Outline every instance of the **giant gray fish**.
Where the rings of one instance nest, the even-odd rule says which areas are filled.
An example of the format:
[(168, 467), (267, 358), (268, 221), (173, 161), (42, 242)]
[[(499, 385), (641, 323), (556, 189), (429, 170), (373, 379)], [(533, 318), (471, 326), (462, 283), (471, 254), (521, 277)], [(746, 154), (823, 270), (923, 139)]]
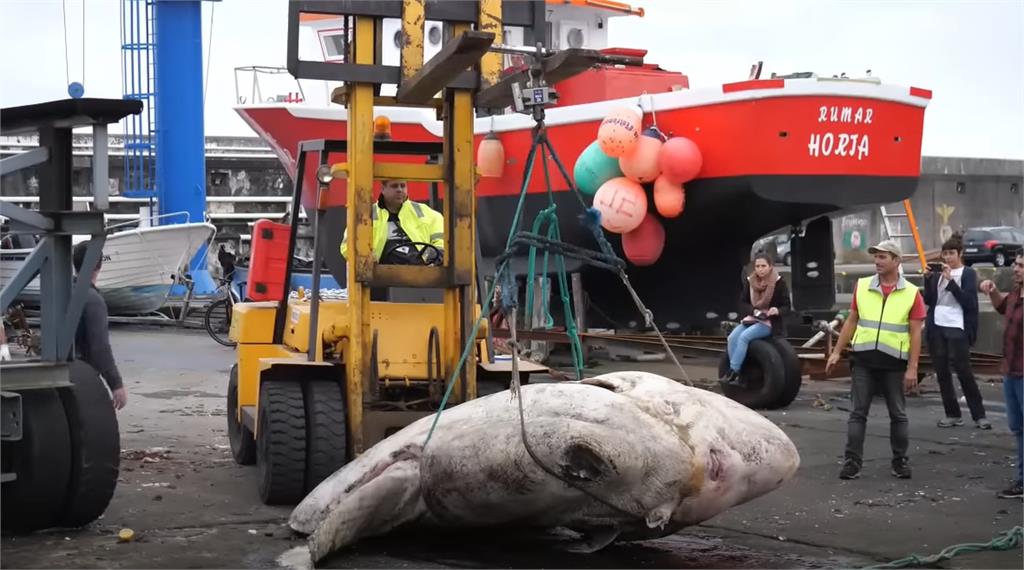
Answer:
[(590, 553), (616, 541), (645, 540), (669, 535), (778, 488), (794, 475), (801, 459), (793, 443), (782, 430), (758, 413), (723, 396), (649, 373), (631, 371), (611, 373), (579, 381), (522, 386), (517, 401), (506, 391), (472, 400), (444, 411), (426, 446), (434, 416), (422, 418), (369, 449), (314, 488), (293, 511), (288, 522), (293, 530), (309, 535), (306, 546), (288, 555), (314, 562), (365, 537), (380, 536), (399, 527), (417, 525), (450, 528), (510, 526), (541, 530), (567, 529), (583, 536), (570, 548)]

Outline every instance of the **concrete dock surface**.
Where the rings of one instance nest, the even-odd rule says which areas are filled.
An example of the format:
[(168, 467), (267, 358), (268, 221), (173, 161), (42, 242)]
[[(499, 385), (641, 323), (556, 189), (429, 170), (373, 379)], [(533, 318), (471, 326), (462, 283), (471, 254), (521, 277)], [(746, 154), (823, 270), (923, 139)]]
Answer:
[[(889, 472), (888, 420), (883, 401), (875, 401), (869, 421), (862, 478), (852, 481), (838, 480), (850, 404), (847, 381), (805, 382), (799, 397), (788, 409), (763, 413), (787, 432), (800, 450), (802, 462), (796, 478), (775, 492), (665, 539), (613, 546), (592, 555), (570, 554), (493, 531), (448, 536), (397, 534), (363, 542), (324, 561), (325, 568), (851, 568), (891, 561), (913, 554), (930, 555), (956, 543), (986, 542), (1023, 521), (1021, 500), (998, 499), (995, 492), (1007, 486), (1013, 473), (1014, 445), (1006, 424), (998, 378), (983, 378), (980, 385), (993, 431), (975, 430), (964, 405), (965, 426), (946, 430), (934, 426), (943, 413), (936, 385), (926, 385), (922, 396), (909, 398), (912, 480), (896, 480)], [(204, 332), (115, 326), (112, 340), (129, 393), (128, 407), (119, 414), (123, 452), (119, 485), (104, 518), (83, 529), (46, 531), (26, 536), (2, 537), (2, 568), (273, 568), (280, 553), (303, 543), (284, 526), (290, 508), (264, 506), (257, 496), (257, 469), (237, 465), (231, 459), (226, 432), (225, 389), (234, 351), (216, 344)], [(944, 563), (949, 568), (1021, 568), (1024, 564), (1020, 550), (968, 553)], [(639, 368), (675, 377), (672, 364), (609, 362), (588, 373)], [(714, 377), (713, 362), (687, 359), (683, 362), (690, 377), (697, 381)], [(118, 543), (117, 532), (128, 527), (136, 533), (132, 542)]]

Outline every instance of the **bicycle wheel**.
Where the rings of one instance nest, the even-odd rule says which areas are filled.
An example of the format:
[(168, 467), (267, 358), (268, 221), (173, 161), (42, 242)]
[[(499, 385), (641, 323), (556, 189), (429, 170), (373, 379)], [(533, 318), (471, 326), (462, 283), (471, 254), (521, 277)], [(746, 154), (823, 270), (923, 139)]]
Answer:
[(229, 347), (233, 347), (237, 344), (229, 338), (229, 334), (232, 310), (229, 300), (225, 298), (217, 300), (209, 305), (206, 310), (204, 320), (205, 327), (209, 335), (217, 342), (222, 345)]

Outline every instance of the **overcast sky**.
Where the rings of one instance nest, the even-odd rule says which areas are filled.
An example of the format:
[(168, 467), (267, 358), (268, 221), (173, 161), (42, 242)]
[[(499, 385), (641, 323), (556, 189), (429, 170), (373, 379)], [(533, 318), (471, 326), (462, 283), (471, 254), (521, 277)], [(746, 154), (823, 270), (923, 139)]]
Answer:
[[(645, 7), (646, 17), (613, 18), (609, 24), (610, 45), (648, 48), (647, 61), (688, 74), (692, 88), (745, 79), (753, 62), (764, 60), (764, 75), (812, 70), (825, 76), (844, 72), (857, 77), (869, 69), (885, 82), (929, 88), (935, 93), (926, 113), (923, 154), (1024, 159), (1024, 0), (871, 2), (865, 0), (835, 1), (714, 1), (652, 0), (631, 4)], [(0, 0), (0, 106), (5, 107), (67, 97), (67, 80), (83, 80), (83, 0), (66, 0), (68, 63), (65, 67), (65, 41), (61, 0)], [(203, 6), (204, 44), (211, 61), (205, 111), (207, 135), (253, 135), (231, 109), (235, 96), (234, 67), (246, 65), (285, 65), (287, 2), (283, 0), (225, 0)], [(85, 0), (84, 56), (86, 97), (120, 97), (122, 93), (119, 0)], [(212, 14), (212, 44), (208, 44)]]

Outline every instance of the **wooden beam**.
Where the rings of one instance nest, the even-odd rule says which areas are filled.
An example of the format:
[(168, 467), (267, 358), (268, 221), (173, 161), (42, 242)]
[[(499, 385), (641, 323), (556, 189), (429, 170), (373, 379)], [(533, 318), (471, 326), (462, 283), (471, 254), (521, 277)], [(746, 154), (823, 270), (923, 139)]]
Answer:
[[(399, 103), (394, 96), (375, 96), (374, 101), (374, 107), (392, 107), (397, 106), (414, 107), (431, 108), (440, 111), (443, 105), (443, 100), (439, 98), (433, 98), (419, 104)], [(347, 106), (348, 102), (348, 95), (347, 86), (343, 85), (333, 89), (331, 95), (331, 102), (338, 105)]]
[(414, 76), (401, 82), (396, 95), (397, 101), (403, 104), (413, 104), (422, 103), (430, 100), (469, 67), (479, 61), (494, 41), (494, 34), (474, 31), (466, 31), (444, 46), (440, 52), (429, 60)]

